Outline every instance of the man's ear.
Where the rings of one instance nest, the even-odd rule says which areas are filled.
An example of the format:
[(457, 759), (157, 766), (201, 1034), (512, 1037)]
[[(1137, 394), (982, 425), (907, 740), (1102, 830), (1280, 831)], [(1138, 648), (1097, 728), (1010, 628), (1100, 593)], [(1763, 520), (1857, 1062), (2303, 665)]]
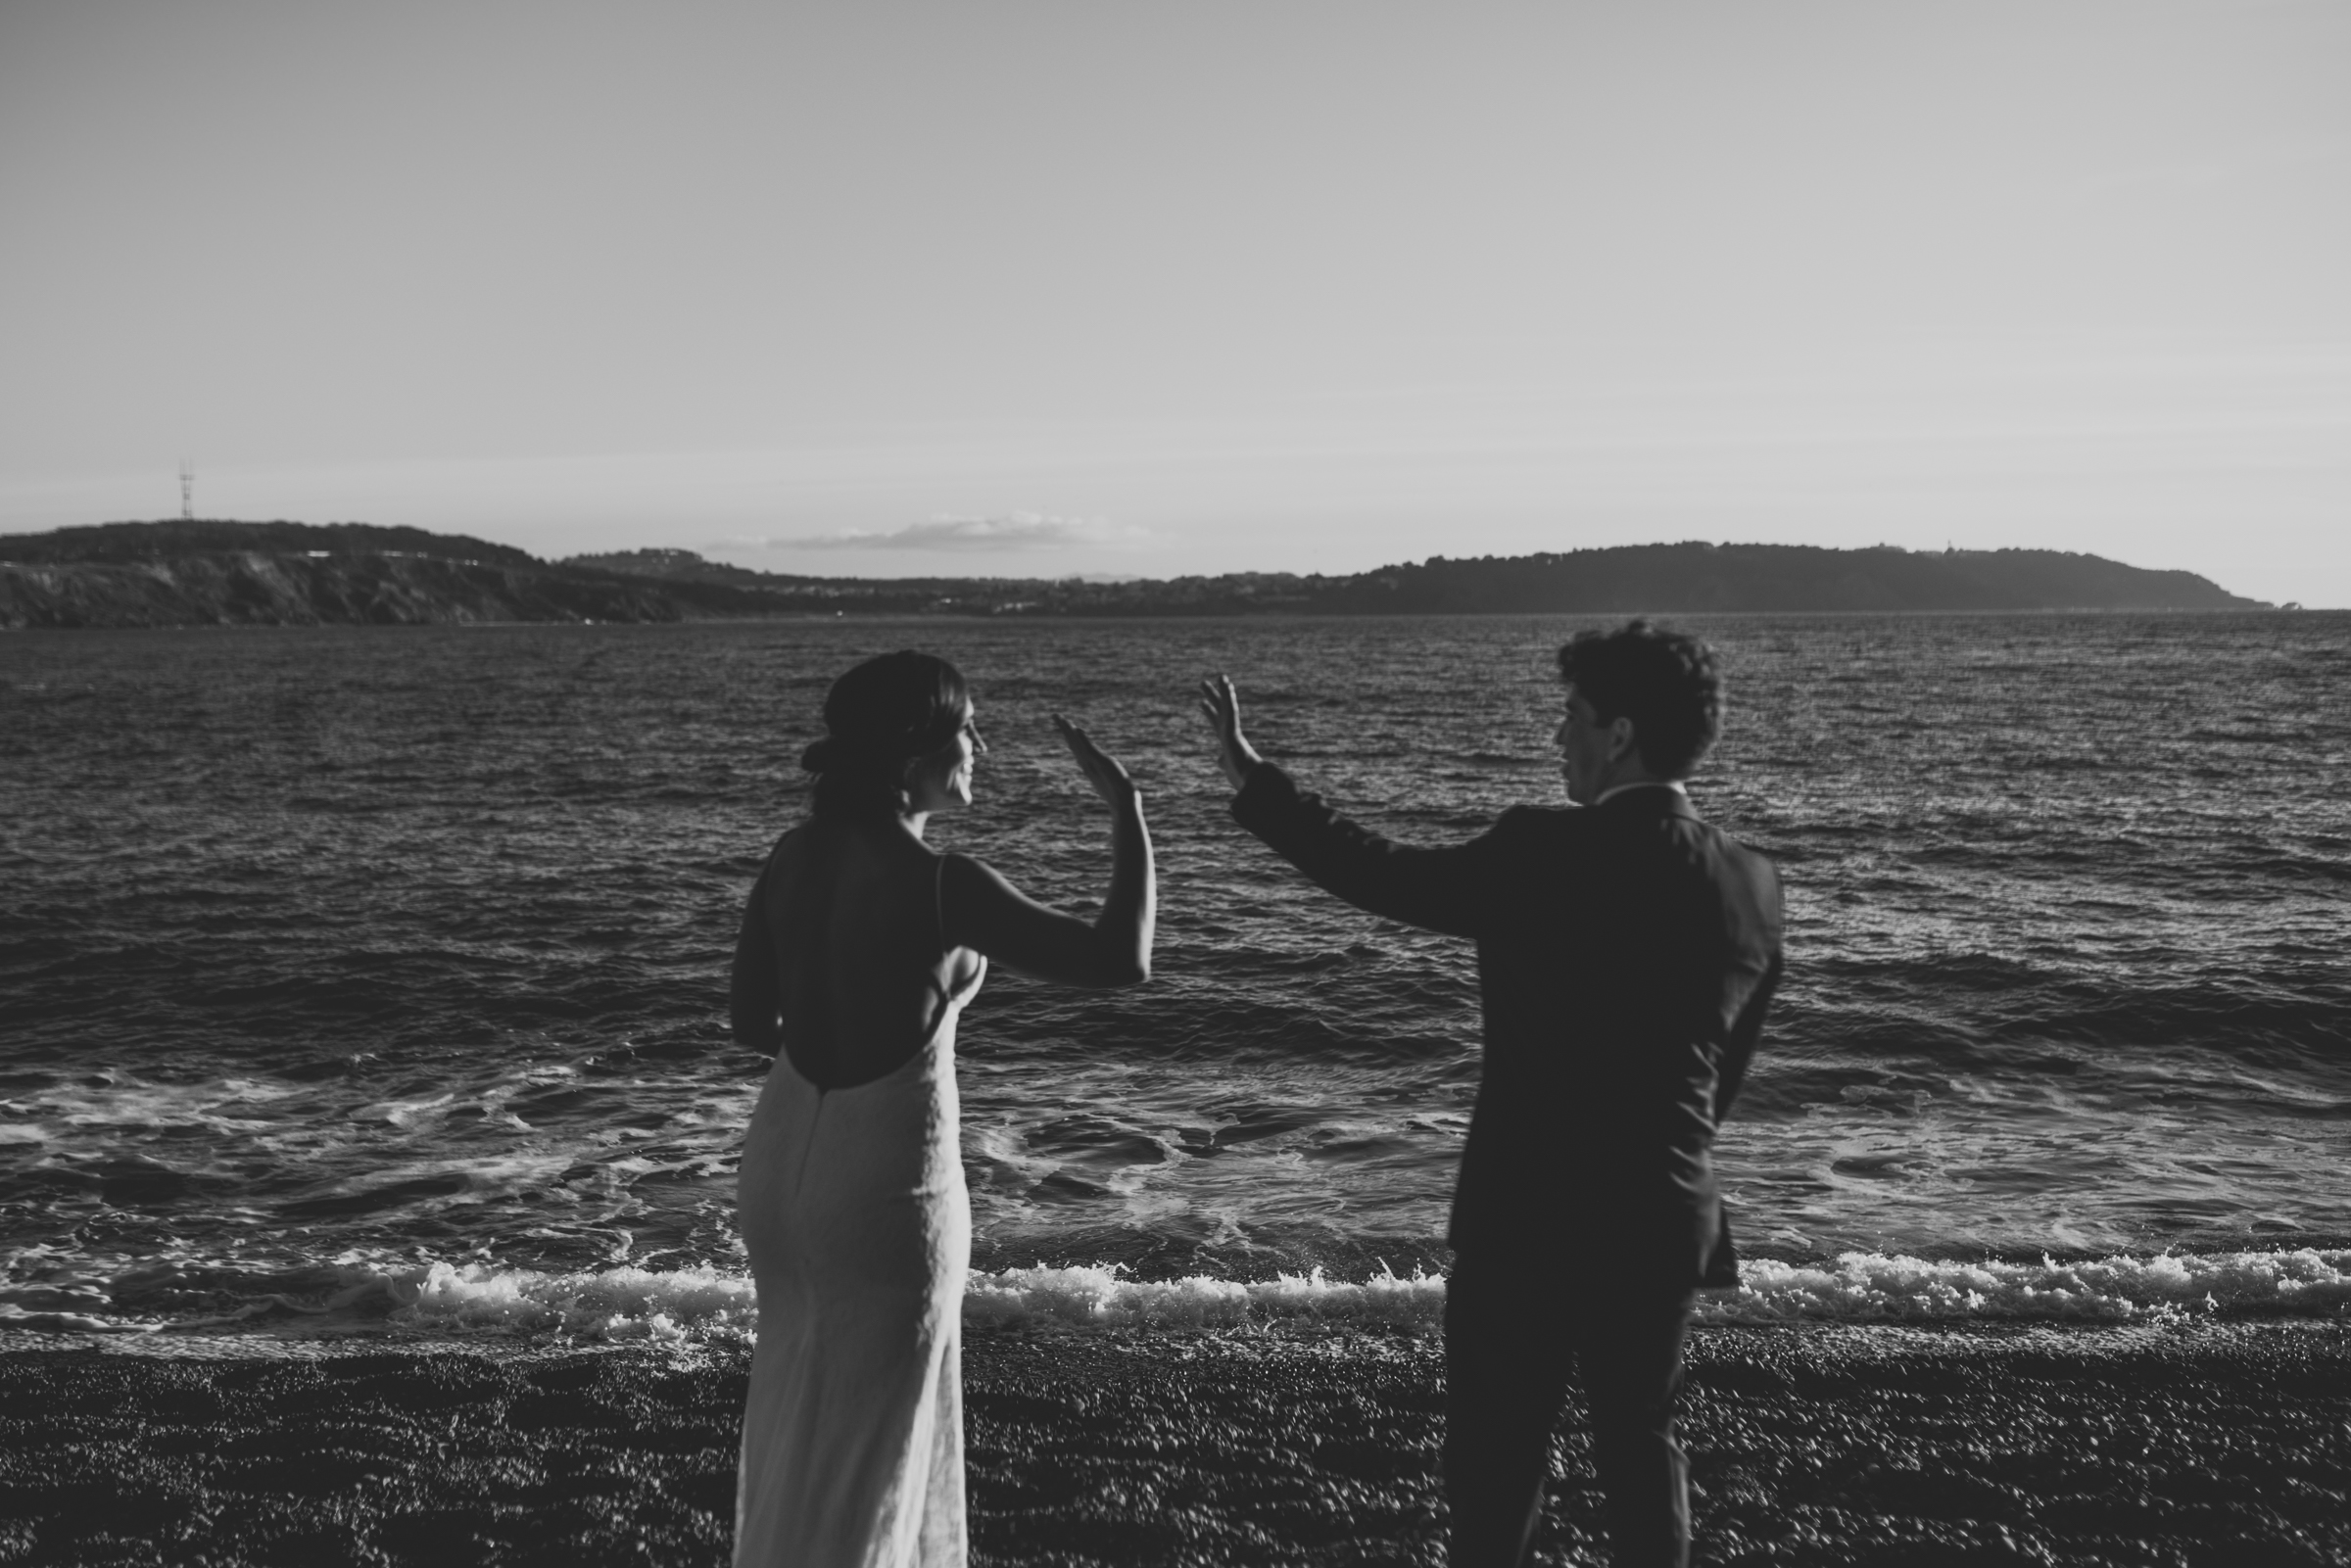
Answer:
[(1612, 763), (1632, 753), (1635, 748), (1634, 725), (1629, 716), (1620, 715), (1608, 725), (1609, 742), (1608, 760)]

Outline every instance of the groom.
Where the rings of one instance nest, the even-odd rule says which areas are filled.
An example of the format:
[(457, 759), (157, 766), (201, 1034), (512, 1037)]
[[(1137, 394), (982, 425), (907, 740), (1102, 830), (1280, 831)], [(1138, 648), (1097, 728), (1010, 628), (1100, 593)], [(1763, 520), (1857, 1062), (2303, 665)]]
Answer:
[(1737, 1278), (1708, 1151), (1739, 1084), (1781, 972), (1781, 895), (1771, 864), (1701, 820), (1682, 784), (1720, 731), (1721, 689), (1711, 651), (1696, 640), (1636, 621), (1612, 632), (1583, 632), (1559, 651), (1565, 711), (1555, 736), (1572, 808), (1514, 806), (1472, 841), (1436, 849), (1394, 844), (1346, 820), (1261, 758), (1242, 734), (1234, 687), (1221, 675), (1202, 686), (1238, 821), (1329, 892), (1375, 915), (1476, 940), (1484, 1010), (1484, 1070), (1455, 1198), (1449, 1242), (1457, 1254), (1446, 1302), (1447, 1433), (1444, 1460), (1453, 1568), (1514, 1568), (1526, 1559), (1548, 1471), (1548, 1438), (1575, 1366), (1591, 1405), (1593, 1449), (1618, 1564), (1685, 1565), (1690, 1549), (1685, 1459), (1671, 1432), (1687, 1320), (1696, 1288)]

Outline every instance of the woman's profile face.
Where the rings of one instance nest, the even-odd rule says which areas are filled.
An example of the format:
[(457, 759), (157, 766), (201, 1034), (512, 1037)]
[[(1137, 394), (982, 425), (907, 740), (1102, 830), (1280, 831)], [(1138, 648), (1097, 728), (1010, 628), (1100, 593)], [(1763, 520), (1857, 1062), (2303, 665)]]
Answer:
[(967, 708), (963, 725), (947, 745), (912, 764), (908, 780), (909, 810), (924, 813), (957, 809), (971, 805), (973, 762), (977, 754), (987, 750)]

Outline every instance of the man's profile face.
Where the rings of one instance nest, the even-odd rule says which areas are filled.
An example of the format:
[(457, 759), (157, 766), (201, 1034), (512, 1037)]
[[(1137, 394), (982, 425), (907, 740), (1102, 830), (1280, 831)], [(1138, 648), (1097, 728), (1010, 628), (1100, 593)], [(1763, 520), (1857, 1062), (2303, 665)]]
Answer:
[(1579, 805), (1590, 804), (1599, 791), (1609, 764), (1612, 737), (1609, 728), (1601, 724), (1597, 712), (1589, 701), (1571, 686), (1567, 689), (1564, 715), (1553, 738), (1562, 757), (1561, 771), (1569, 799)]

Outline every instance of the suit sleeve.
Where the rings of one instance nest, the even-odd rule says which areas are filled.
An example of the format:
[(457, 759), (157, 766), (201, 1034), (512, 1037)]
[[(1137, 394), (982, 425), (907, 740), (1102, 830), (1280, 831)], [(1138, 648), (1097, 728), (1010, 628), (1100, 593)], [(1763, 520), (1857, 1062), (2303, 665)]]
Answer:
[(1764, 1018), (1783, 973), (1783, 956), (1775, 950), (1764, 973), (1738, 1016), (1719, 1063), (1714, 1103), (1714, 1122), (1718, 1128), (1728, 1114), (1740, 1088), (1760, 1034)]
[(1503, 824), (1464, 844), (1431, 848), (1398, 844), (1347, 820), (1314, 794), (1301, 792), (1279, 767), (1262, 762), (1251, 773), (1230, 808), (1236, 820), (1323, 889), (1368, 913), (1448, 934), (1476, 937), (1496, 911), (1511, 858), (1502, 845)]

